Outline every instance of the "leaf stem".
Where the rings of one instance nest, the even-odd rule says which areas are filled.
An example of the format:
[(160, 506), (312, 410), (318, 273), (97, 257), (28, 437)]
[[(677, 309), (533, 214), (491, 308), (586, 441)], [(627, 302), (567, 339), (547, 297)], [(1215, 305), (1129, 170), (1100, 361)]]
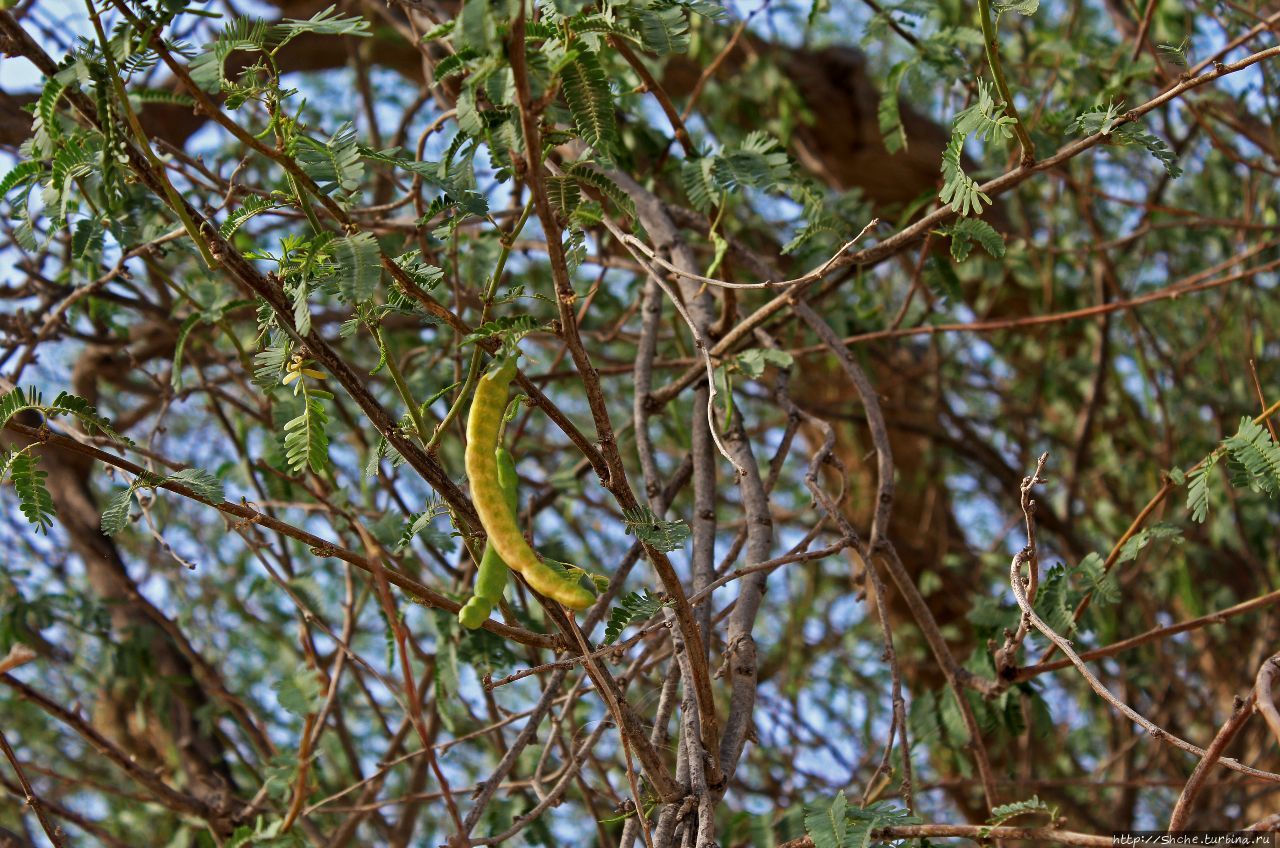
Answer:
[(1021, 165), (1031, 165), (1035, 160), (1034, 145), (1019, 113), (1005, 77), (1000, 57), (996, 24), (992, 17), (990, 5), (990, 0), (978, 0), (978, 9), (986, 56), (998, 90), (1005, 103), (1008, 113), (1015, 121), (1015, 132), (1021, 146)]
[[(473, 391), (478, 380), (483, 353), (481, 346), (476, 343), (468, 368), (467, 377), (455, 400), (437, 426), (430, 440), (426, 445), (426, 450), (429, 455), (435, 450), (448, 427), (459, 415), (464, 401)], [(531, 214), (533, 206), (532, 199), (526, 203), (521, 215), (509, 233), (501, 238), (501, 248), (495, 269), (490, 278), (484, 295), (480, 327), (488, 320), (489, 311), (514, 243)]]
[(426, 442), (426, 427), (419, 407), (413, 397), (393, 354), (390, 350), (386, 342), (380, 325), (375, 324), (373, 328), (374, 335), (393, 382), (407, 408), (414, 425), (419, 441)]

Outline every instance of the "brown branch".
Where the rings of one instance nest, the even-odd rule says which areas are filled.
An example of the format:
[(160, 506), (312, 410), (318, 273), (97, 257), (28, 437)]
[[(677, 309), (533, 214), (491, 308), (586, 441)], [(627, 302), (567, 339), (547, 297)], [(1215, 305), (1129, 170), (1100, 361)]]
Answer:
[[(1036, 503), (1029, 495), (1036, 484), (1046, 482), (1042, 476), (1048, 453), (1043, 453), (1038, 459), (1036, 469), (1030, 476), (1023, 478), (1020, 488), (1020, 505), (1024, 517), (1026, 532), (1025, 560), (1028, 564), (1029, 578), (1027, 589), (1028, 598), (1034, 603), (1038, 584), (1039, 562), (1035, 520)], [(1029, 621), (1021, 618), (1016, 633), (1010, 634), (1006, 630), (1006, 642), (996, 653), (995, 662), (997, 674), (1006, 677), (1014, 672), (1017, 653), (1029, 632)]]
[(399, 656), (402, 673), (402, 685), (409, 715), (424, 750), (428, 765), (436, 777), (445, 800), (446, 808), (455, 826), (461, 832), (463, 823), (449, 783), (440, 766), (433, 747), (433, 739), (423, 715), (421, 697), (415, 682), (411, 656), (408, 645), (408, 634), (391, 593), (388, 578), (388, 571), (383, 560), (384, 551), (372, 535), (362, 524), (355, 522), (354, 526), (365, 548), (369, 560), (374, 566), (374, 583), (382, 610), (392, 631)]
[(687, 156), (694, 157), (698, 154), (685, 125), (685, 118), (675, 108), (669, 95), (644, 64), (635, 54), (623, 38), (611, 35), (607, 39), (611, 47), (615, 49), (639, 76), (646, 91), (653, 94), (672, 127), (675, 138)]
[(193, 815), (204, 820), (211, 820), (220, 815), (197, 798), (174, 789), (104, 737), (85, 720), (9, 674), (2, 674), (0, 681), (14, 690), (18, 696), (34, 704), (54, 718), (71, 728), (133, 780), (148, 790), (157, 803), (176, 812)]
[[(1166, 477), (1161, 487), (1140, 512), (1125, 532), (1116, 542), (1103, 565), (1103, 573), (1109, 573), (1118, 560), (1125, 543), (1137, 533), (1148, 518), (1165, 498), (1176, 486)], [(1090, 589), (1077, 605), (1073, 613), (1073, 621), (1078, 621), (1090, 604), (1093, 593)], [(1278, 400), (1253, 419), (1255, 423), (1263, 423), (1280, 408)], [(1057, 649), (1057, 645), (1051, 645), (1038, 661), (1041, 665), (1047, 662)], [(1210, 458), (1206, 456), (1185, 471), (1187, 475), (1202, 466)]]
[(893, 495), (893, 459), (886, 425), (876, 392), (851, 354), (825, 320), (804, 300), (796, 299), (792, 309), (818, 336), (827, 349), (833, 354), (854, 386), (866, 412), (868, 427), (877, 456), (877, 493), (871, 536), (880, 543), (868, 549), (868, 567), (874, 567), (875, 561), (883, 564), (908, 605), (950, 687), (970, 737), (969, 746), (977, 765), (988, 808), (994, 808), (999, 802), (994, 775), (977, 720), (967, 699), (967, 686), (974, 678), (957, 663), (919, 589), (901, 562), (890, 540), (883, 535), (887, 530)]
[(1274, 684), (1274, 679), (1280, 667), (1280, 654), (1269, 657), (1260, 667), (1256, 677), (1254, 692), (1257, 711), (1261, 713), (1277, 743), (1280, 743), (1280, 715), (1274, 703), (1272, 691)]
[(38, 821), (54, 848), (63, 848), (64, 844), (62, 837), (61, 829), (57, 827), (48, 819), (43, 805), (27, 778), (18, 757), (10, 745), (2, 730), (0, 730), (0, 749), (13, 768), (21, 788), (24, 802), (34, 813)]
[[(1025, 618), (1068, 657), (1081, 675), (1096, 694), (1131, 721), (1139, 725), (1156, 739), (1204, 759), (1206, 754), (1204, 750), (1158, 726), (1112, 693), (1089, 669), (1067, 640), (1045, 623), (1031, 606), (1026, 593), (1027, 578), (1022, 577), (1020, 571), (1027, 558), (1027, 552), (1024, 548), (1012, 558), (1010, 569), (1010, 579), (1014, 595)], [(1280, 783), (1280, 774), (1255, 769), (1229, 758), (1220, 758), (1217, 762), (1226, 767), (1244, 774), (1270, 782)]]
[[(374, 575), (375, 566), (363, 556), (243, 504), (207, 501), (185, 486), (171, 482), (160, 482), (158, 487), (210, 506), (225, 514), (302, 542), (319, 556), (337, 558)], [(134, 475), (145, 474), (146, 469), (122, 458), (44, 428), (31, 428), (11, 420), (5, 428), (37, 442), (93, 458)], [(456, 614), (462, 605), (397, 570), (386, 568), (386, 575), (388, 580), (407, 592), (423, 605)], [(563, 640), (557, 637), (535, 633), (490, 620), (483, 627), (504, 638), (543, 649), (562, 650), (565, 646)]]
[[(1055, 844), (1093, 848), (1111, 848), (1113, 841), (1111, 836), (1094, 835), (1050, 828), (1028, 828), (1009, 826), (990, 827), (973, 825), (926, 824), (888, 827), (874, 829), (871, 833), (872, 839), (895, 840), (956, 837), (979, 841), (990, 839), (1026, 840), (1036, 844)], [(777, 848), (815, 848), (812, 839), (806, 836), (783, 843)]]
[[(175, 199), (184, 214), (194, 222), (218, 262), (244, 289), (261, 298), (274, 312), (280, 327), (305, 349), (310, 356), (334, 377), (361, 409), (369, 421), (423, 478), (453, 509), (455, 517), (464, 530), (480, 528), (479, 521), (469, 500), (444, 469), (401, 430), (398, 424), (368, 389), (367, 383), (314, 328), (304, 338), (294, 327), (293, 309), (280, 286), (265, 277), (237, 250), (182, 196)], [(43, 74), (51, 77), (58, 70), (52, 60), (7, 11), (0, 11), (0, 30), (16, 48), (15, 52), (31, 60)], [(131, 168), (157, 198), (167, 203), (174, 200), (164, 187), (164, 177), (146, 156), (131, 143), (123, 143)], [(68, 90), (64, 96), (88, 122), (97, 127), (102, 125), (94, 104), (84, 94)], [(154, 32), (153, 46), (170, 67), (199, 97), (202, 93)], [(266, 154), (291, 173), (301, 170), (293, 159), (268, 149)], [(248, 134), (210, 102), (205, 106), (229, 125), (234, 134)], [(315, 187), (308, 177), (302, 173), (304, 187)], [(348, 223), (339, 206), (336, 220)], [(125, 7), (122, 12), (128, 19), (137, 20)], [(253, 146), (264, 147), (256, 138)]]
[[(1280, 589), (1245, 602), (1189, 620), (1172, 625), (1153, 628), (1141, 634), (1092, 650), (1079, 653), (1080, 659), (1087, 661), (1115, 655), (1142, 645), (1181, 633), (1199, 629), (1206, 626), (1223, 623), (1230, 618), (1280, 603)], [(1012, 681), (1017, 682), (1028, 680), (1044, 673), (1071, 666), (1072, 662), (1066, 658), (1018, 668), (1013, 675)]]
[[(1232, 714), (1219, 730), (1187, 782), (1175, 805), (1167, 830), (1172, 833), (1183, 831), (1191, 812), (1191, 808), (1211, 769), (1226, 748), (1242, 728), (1252, 714), (1252, 709), (1257, 695), (1256, 691), (1246, 699), (1236, 698), (1233, 703)], [(1272, 658), (1263, 664), (1265, 668), (1272, 663)]]
[[(525, 51), (525, 10), (522, 6), (515, 20), (509, 42), (509, 52), (525, 143), (523, 174), (533, 197), (535, 209), (547, 239), (549, 262), (555, 287), (562, 334), (582, 380), (595, 427), (598, 444), (607, 466), (608, 476), (603, 482), (625, 511), (639, 507), (627, 479), (597, 373), (583, 347), (573, 306), (577, 299), (560, 239), (561, 228), (550, 202), (543, 177), (542, 148), (539, 118), (534, 112)], [(636, 751), (650, 779), (664, 798), (674, 799), (680, 791), (629, 709), (617, 716), (624, 741)], [(650, 545), (644, 547), (668, 593), (674, 599), (683, 634), (688, 644), (699, 646), (699, 656), (703, 640), (677, 574), (665, 554)], [(694, 664), (700, 707), (711, 719), (703, 729), (714, 736), (716, 726), (708, 672), (704, 661)], [(613, 683), (606, 674), (596, 678), (597, 688), (607, 697), (613, 694)]]
[[(946, 207), (937, 209), (893, 235), (870, 247), (838, 256), (823, 272), (828, 273), (852, 266), (869, 266), (895, 255), (951, 219), (955, 214)], [(1108, 140), (1110, 134), (1096, 133), (1066, 144), (1053, 154), (1030, 165), (1021, 165), (981, 185), (980, 190), (993, 197), (1011, 190), (1041, 172), (1054, 169)], [(1179, 82), (1124, 115), (1117, 126), (1135, 121), (1165, 104), (1198, 87), (1280, 55), (1280, 44), (1255, 53), (1234, 63), (1219, 65), (1204, 73)], [(717, 357), (732, 350), (777, 313), (790, 308), (794, 297), (803, 295), (804, 291), (789, 291), (773, 299), (742, 320), (707, 353)], [(653, 395), (655, 405), (663, 405), (702, 376), (701, 368), (693, 367)]]

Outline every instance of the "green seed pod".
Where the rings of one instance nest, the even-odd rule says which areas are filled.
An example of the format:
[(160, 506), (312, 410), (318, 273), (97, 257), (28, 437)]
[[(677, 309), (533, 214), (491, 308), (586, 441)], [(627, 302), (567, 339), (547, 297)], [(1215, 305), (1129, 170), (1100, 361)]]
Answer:
[[(491, 541), (487, 541), (476, 575), (473, 595), (458, 614), (459, 621), (470, 630), (481, 626), (501, 600), (507, 580), (508, 568), (494, 547)], [(500, 444), (495, 451), (500, 486), (509, 508), (514, 515), (518, 510), (518, 481), (514, 461), (509, 452)]]
[(510, 357), (500, 361), (480, 379), (476, 388), (467, 424), (466, 470), (476, 510), (490, 543), (507, 565), (520, 573), (534, 590), (574, 610), (584, 610), (592, 604), (594, 596), (575, 581), (568, 580), (541, 561), (526, 541), (518, 525), (515, 513), (504, 496), (501, 486), (498, 461), (495, 453), (507, 400), (508, 387), (516, 372), (515, 359)]

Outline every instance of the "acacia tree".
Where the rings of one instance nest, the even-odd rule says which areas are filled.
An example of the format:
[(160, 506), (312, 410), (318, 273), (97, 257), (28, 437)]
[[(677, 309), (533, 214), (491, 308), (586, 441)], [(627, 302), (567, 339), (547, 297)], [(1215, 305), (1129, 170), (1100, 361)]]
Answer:
[(1280, 451), (1273, 425), (1277, 264), (1274, 31), (1280, 16), (1259, 3), (825, 2), (722, 6), (702, 0), (320, 3), (279, 0), (262, 7), (109, 0), (72, 11), (23, 0), (0, 12), (6, 261), (0, 368), (5, 557), (0, 592), (0, 748), (5, 756), (0, 839), (19, 845), (408, 845), (834, 846), (958, 837), (1108, 846), (1115, 828), (1273, 828), (1280, 715), (1272, 704), (1279, 566), (1273, 543)]

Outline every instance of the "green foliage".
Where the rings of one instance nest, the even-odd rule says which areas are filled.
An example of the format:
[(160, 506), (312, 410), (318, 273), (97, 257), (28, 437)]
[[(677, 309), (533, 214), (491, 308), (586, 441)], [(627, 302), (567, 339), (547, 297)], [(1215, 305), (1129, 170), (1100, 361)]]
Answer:
[(0, 397), (0, 429), (4, 428), (15, 415), (26, 410), (43, 410), (41, 395), (39, 391), (33, 387), (24, 391), (21, 387), (15, 387), (11, 391)]
[(1106, 136), (1113, 145), (1127, 145), (1143, 147), (1161, 163), (1170, 177), (1179, 178), (1183, 171), (1177, 164), (1177, 157), (1163, 140), (1144, 130), (1136, 123), (1130, 122), (1123, 110), (1124, 102), (1116, 102), (1104, 107), (1099, 106), (1084, 112), (1077, 117), (1074, 127), (1077, 131), (1087, 135), (1098, 133)]
[(596, 54), (583, 46), (572, 52), (560, 72), (563, 94), (581, 138), (601, 155), (609, 158), (620, 142), (609, 81)]
[[(307, 844), (299, 829), (284, 831), (285, 818), (277, 819), (268, 823), (262, 816), (255, 818), (254, 826), (244, 825), (239, 826), (225, 844), (225, 848), (304, 848)], [(296, 772), (296, 765), (290, 768), (290, 772)], [(282, 781), (287, 785), (288, 781)]]
[(853, 226), (853, 222), (865, 219), (870, 212), (856, 192), (835, 196), (819, 190), (813, 182), (806, 179), (792, 179), (783, 187), (792, 198), (803, 206), (802, 222), (789, 242), (782, 247), (782, 254), (796, 254), (809, 247), (813, 247), (817, 239), (826, 236), (836, 244), (845, 244), (860, 228)]
[(190, 108), (194, 108), (196, 101), (191, 96), (164, 89), (146, 88), (137, 88), (129, 91), (129, 97), (135, 108), (148, 104), (160, 104)]
[(176, 472), (165, 479), (166, 483), (178, 484), (189, 489), (202, 499), (216, 504), (221, 502), (223, 498), (223, 486), (221, 481), (214, 475), (202, 469), (196, 468), (188, 468)]
[(1157, 49), (1163, 58), (1182, 68), (1187, 68), (1189, 65), (1188, 50), (1190, 46), (1190, 38), (1186, 37), (1179, 44), (1167, 43), (1164, 42), (1157, 44)]
[(1008, 139), (1013, 136), (1014, 117), (1005, 114), (1006, 104), (995, 100), (992, 87), (980, 78), (977, 82), (977, 99), (972, 105), (957, 114), (953, 122), (951, 138), (944, 152), (941, 169), (944, 183), (939, 193), (940, 200), (961, 216), (981, 214), (983, 202), (990, 206), (991, 200), (978, 186), (975, 180), (965, 173), (962, 162), (965, 142), (971, 135), (986, 143)]
[(503, 672), (515, 666), (520, 660), (507, 641), (483, 628), (474, 630), (464, 630), (456, 650), (459, 663), (473, 668), (481, 674)]
[(315, 673), (311, 669), (302, 668), (290, 676), (280, 679), (272, 687), (281, 706), (290, 713), (298, 717), (303, 717), (314, 712), (319, 708), (322, 696), (321, 684)]
[(1263, 493), (1273, 498), (1280, 493), (1280, 447), (1272, 438), (1267, 428), (1245, 416), (1241, 421), (1237, 433), (1224, 440), (1222, 444), (1230, 461), (1232, 483), (1237, 487), (1247, 487), (1258, 493)]
[(569, 230), (563, 242), (563, 249), (565, 254), (566, 264), (571, 274), (575, 271), (587, 260), (586, 235), (583, 230), (574, 227)]
[[(460, 667), (457, 635), (460, 625), (455, 616), (448, 616), (448, 620), (436, 610), (431, 620), (437, 635), (437, 644), (440, 649), (436, 658), (435, 703), (443, 725), (452, 731), (456, 731), (462, 718), (460, 714), (462, 710), (457, 703), (457, 695), (459, 688)], [(390, 626), (384, 617), (384, 623), (390, 639)]]
[(141, 489), (157, 490), (168, 483), (182, 486), (207, 502), (218, 504), (223, 500), (223, 484), (215, 475), (198, 468), (187, 468), (170, 475), (158, 475), (148, 472), (139, 473), (128, 486), (119, 490), (112, 495), (102, 513), (100, 527), (103, 533), (109, 536), (117, 535), (128, 526), (133, 497)]
[(368, 20), (361, 16), (339, 17), (335, 6), (330, 5), (308, 19), (296, 19), (286, 18), (278, 27), (278, 31), (284, 34), (279, 39), (280, 47), (296, 36), (306, 33), (333, 36), (360, 37), (368, 37), (372, 35)]
[(1136, 559), (1141, 550), (1154, 541), (1165, 540), (1180, 544), (1184, 541), (1181, 529), (1174, 525), (1163, 523), (1158, 523), (1143, 529), (1128, 539), (1121, 548), (1118, 557), (1118, 562), (1123, 563)]
[(401, 149), (395, 147), (377, 151), (361, 145), (357, 147), (360, 157), (366, 161), (389, 165), (408, 172), (423, 179), (430, 184), (442, 187), (447, 186), (448, 170), (445, 163), (417, 160)]
[(1107, 605), (1118, 603), (1121, 597), (1119, 584), (1114, 574), (1104, 570), (1104, 560), (1098, 553), (1090, 553), (1081, 562), (1077, 568), (1078, 572), (1083, 578), (1088, 588), (1092, 592), (1095, 603)]
[(849, 822), (846, 814), (848, 803), (843, 790), (840, 790), (828, 805), (811, 808), (806, 806), (804, 820), (805, 831), (813, 842), (814, 848), (847, 848), (846, 838), (849, 828)]
[(549, 201), (559, 214), (566, 218), (576, 210), (581, 200), (581, 193), (579, 185), (572, 177), (564, 176), (554, 176), (547, 179), (546, 184)]
[(117, 442), (132, 445), (132, 441), (115, 431), (110, 422), (98, 413), (96, 408), (83, 398), (61, 391), (51, 404), (41, 410), (49, 420), (64, 415), (68, 415), (76, 419), (83, 429), (90, 435), (100, 434)]
[(1188, 486), (1187, 503), (1187, 508), (1191, 514), (1192, 520), (1198, 523), (1203, 523), (1207, 516), (1209, 507), (1209, 483), (1213, 472), (1220, 458), (1220, 454), (1216, 451), (1208, 456), (1203, 463), (1189, 472), (1186, 476)]
[(722, 21), (728, 18), (729, 14), (726, 8), (713, 0), (674, 0), (673, 4), (709, 20), (716, 21)]
[(43, 173), (43, 164), (37, 161), (28, 160), (20, 162), (10, 169), (0, 181), (0, 197), (7, 197), (14, 188), (31, 184), (37, 176)]
[(85, 218), (76, 222), (73, 232), (71, 245), (72, 249), (71, 253), (74, 258), (83, 260), (90, 256), (100, 254), (104, 243), (105, 231), (99, 224), (97, 220), (92, 218)]
[(541, 325), (532, 315), (516, 315), (514, 316), (504, 316), (485, 323), (475, 329), (469, 334), (463, 338), (463, 344), (469, 344), (491, 338), (501, 338), (504, 347), (513, 347), (522, 337), (540, 329)]
[(787, 351), (770, 348), (752, 348), (739, 353), (734, 359), (735, 368), (750, 379), (759, 379), (765, 372), (766, 367), (771, 366), (787, 371), (795, 365), (795, 358)]
[(77, 182), (91, 174), (99, 163), (100, 141), (97, 137), (82, 135), (63, 140), (53, 155), (49, 181), (46, 185), (43, 199), (46, 204), (57, 208), (56, 222), (62, 227), (66, 226), (68, 213), (77, 196)]
[(596, 190), (607, 198), (628, 218), (635, 218), (634, 201), (614, 181), (587, 162), (579, 162), (569, 166), (566, 170), (582, 187)]
[(46, 472), (38, 468), (38, 458), (26, 452), (17, 452), (8, 456), (4, 464), (4, 469), (17, 494), (21, 512), (37, 532), (47, 532), (52, 525), (55, 512), (52, 497), (45, 484)]
[(939, 192), (939, 199), (959, 215), (980, 214), (983, 210), (982, 203), (991, 204), (990, 197), (981, 190), (976, 182), (964, 172), (962, 162), (965, 134), (958, 132), (954, 132), (944, 152), (941, 171), (945, 183)]
[(650, 545), (664, 552), (671, 552), (681, 547), (691, 534), (688, 526), (681, 520), (662, 520), (648, 506), (641, 506), (634, 510), (624, 511), (624, 518), (627, 535), (633, 535), (640, 541)]
[(655, 7), (635, 9), (632, 14), (632, 26), (639, 32), (642, 43), (647, 50), (660, 55), (687, 52), (689, 45), (689, 23), (683, 10), (677, 6), (663, 8)]
[(717, 202), (722, 194), (747, 189), (775, 190), (791, 176), (790, 161), (776, 140), (764, 131), (753, 131), (738, 145), (718, 153), (687, 161), (682, 166), (681, 175), (686, 194), (694, 208), (706, 213)]
[(360, 234), (335, 240), (330, 245), (336, 269), (336, 276), (339, 293), (346, 302), (353, 304), (362, 304), (370, 300), (376, 291), (381, 275), (380, 250), (373, 236), (367, 233)]
[(444, 80), (467, 70), (468, 63), (477, 58), (480, 54), (477, 50), (471, 47), (464, 47), (455, 53), (446, 56), (436, 64), (434, 71), (437, 80)]
[(442, 282), (444, 275), (442, 269), (425, 261), (421, 256), (420, 251), (415, 249), (399, 256), (394, 259), (395, 264), (409, 276), (417, 286), (429, 292), (436, 288)]
[(410, 514), (393, 548), (397, 554), (402, 553), (409, 548), (414, 538), (420, 535), (424, 535), (432, 547), (447, 552), (454, 547), (452, 540), (432, 527), (433, 520), (440, 515), (447, 514), (447, 509), (438, 501), (428, 505), (423, 511)]
[[(47, 421), (63, 416), (73, 417), (88, 435), (99, 434), (119, 443), (133, 445), (131, 441), (117, 432), (107, 420), (86, 399), (61, 391), (51, 403), (44, 403), (40, 392), (34, 388), (16, 387), (0, 398), (0, 429), (4, 428), (15, 416), (24, 411), (36, 411)], [(38, 458), (29, 452), (34, 444), (9, 452), (0, 451), (0, 479), (10, 479), (18, 496), (20, 510), (37, 532), (47, 532), (55, 514), (53, 499), (44, 483), (48, 473), (38, 468)]]
[(995, 0), (994, 4), (998, 15), (1012, 11), (1027, 16), (1033, 15), (1038, 11), (1039, 5), (1039, 0)]
[(135, 487), (130, 485), (112, 495), (102, 513), (100, 527), (103, 533), (109, 536), (113, 536), (123, 531), (128, 524)]
[(646, 589), (641, 593), (633, 592), (621, 598), (611, 611), (605, 630), (604, 644), (612, 644), (616, 642), (624, 629), (632, 623), (649, 619), (658, 613), (667, 603)]
[(486, 0), (467, 0), (463, 4), (457, 20), (457, 25), (453, 33), (455, 46), (460, 50), (471, 50), (481, 54), (488, 52), (496, 39), (496, 28), (491, 4)]
[(268, 391), (279, 385), (291, 356), (292, 346), (286, 338), (282, 336), (272, 340), (268, 346), (254, 355), (254, 371), (253, 382), (261, 390)]
[[(956, 693), (948, 689), (943, 689), (936, 693), (933, 707), (934, 715), (927, 717), (927, 725), (936, 732), (941, 743), (952, 749), (960, 749), (968, 745), (970, 737), (969, 731), (960, 708)], [(924, 715), (921, 720), (926, 720)]]
[(266, 46), (269, 29), (267, 23), (259, 19), (238, 18), (229, 22), (222, 31), (191, 63), (189, 71), (193, 80), (207, 91), (217, 91), (224, 81), (226, 59), (236, 51), (254, 52), (260, 51)]
[(1059, 563), (1051, 567), (1040, 580), (1033, 607), (1037, 614), (1057, 633), (1064, 636), (1069, 635), (1075, 627), (1073, 615), (1074, 607), (1071, 597), (1068, 570)]
[(765, 132), (757, 130), (751, 133), (735, 148), (723, 152), (712, 158), (712, 170), (716, 186), (725, 192), (751, 188), (773, 189), (791, 176), (790, 161), (778, 141)]
[(361, 184), (364, 171), (362, 154), (356, 138), (354, 127), (349, 123), (345, 123), (336, 130), (330, 138), (322, 142), (303, 135), (296, 136), (294, 140), (294, 154), (300, 167), (313, 180), (324, 194), (339, 192), (346, 195), (356, 192)]
[(862, 808), (849, 806), (844, 790), (840, 790), (828, 805), (804, 806), (804, 827), (815, 848), (867, 848), (879, 842), (875, 839), (875, 832), (882, 828), (918, 824), (920, 819), (886, 802), (874, 802)]
[(975, 102), (956, 116), (953, 125), (953, 134), (961, 134), (965, 137), (973, 136), (985, 142), (1012, 138), (1015, 119), (1005, 114), (1006, 104), (995, 100), (992, 87), (984, 80), (978, 79), (977, 84), (978, 97)]
[(311, 330), (311, 316), (308, 298), (308, 284), (305, 278), (294, 280), (291, 296), (294, 305), (293, 314), (293, 321), (294, 327), (298, 334), (304, 336), (308, 335)]
[(850, 822), (846, 835), (846, 845), (852, 848), (867, 848), (879, 842), (874, 838), (874, 831), (883, 828), (919, 824), (921, 819), (905, 810), (885, 801), (878, 801), (861, 808), (853, 807), (847, 810)]
[(484, 133), (484, 121), (478, 109), (475, 88), (469, 84), (460, 91), (456, 103), (459, 129), (468, 136), (481, 137)]
[(315, 474), (322, 474), (328, 466), (329, 460), (328, 452), (329, 441), (326, 429), (328, 418), (321, 399), (333, 399), (329, 392), (315, 388), (306, 388), (303, 393), (302, 412), (285, 423), (283, 445), (288, 468), (296, 474), (308, 468)]
[(1230, 479), (1234, 488), (1244, 488), (1273, 498), (1280, 494), (1280, 448), (1266, 427), (1246, 416), (1242, 418), (1237, 433), (1228, 437), (1201, 463), (1186, 474), (1185, 479), (1188, 487), (1187, 508), (1194, 522), (1202, 523), (1208, 515), (1212, 474), (1223, 456), (1227, 459)]
[(906, 149), (908, 145), (906, 130), (902, 122), (899, 100), (899, 94), (902, 82), (906, 76), (915, 66), (915, 59), (896, 62), (881, 85), (879, 102), (877, 108), (877, 121), (886, 149), (890, 153), (897, 153)]
[(363, 17), (340, 18), (336, 15), (334, 5), (322, 10), (308, 20), (286, 19), (277, 25), (268, 25), (265, 21), (242, 17), (231, 20), (223, 29), (191, 62), (190, 73), (194, 81), (206, 91), (214, 92), (226, 85), (225, 70), (226, 61), (233, 53), (240, 52), (272, 55), (296, 37), (305, 33), (336, 36), (367, 37), (371, 35), (368, 21)]
[(230, 239), (247, 221), (256, 216), (266, 212), (281, 208), (285, 204), (265, 199), (257, 195), (250, 195), (238, 209), (232, 211), (219, 229), (220, 233), (224, 239)]
[(975, 243), (981, 246), (992, 258), (1002, 258), (1005, 254), (1005, 238), (984, 220), (973, 218), (961, 218), (943, 231), (951, 239), (951, 255), (956, 262), (964, 262), (971, 253)]
[(1029, 814), (1043, 814), (1052, 822), (1057, 819), (1058, 810), (1042, 801), (1036, 795), (1026, 800), (1002, 805), (992, 808), (990, 816), (982, 831), (983, 838), (990, 834), (993, 829), (1016, 817)]

